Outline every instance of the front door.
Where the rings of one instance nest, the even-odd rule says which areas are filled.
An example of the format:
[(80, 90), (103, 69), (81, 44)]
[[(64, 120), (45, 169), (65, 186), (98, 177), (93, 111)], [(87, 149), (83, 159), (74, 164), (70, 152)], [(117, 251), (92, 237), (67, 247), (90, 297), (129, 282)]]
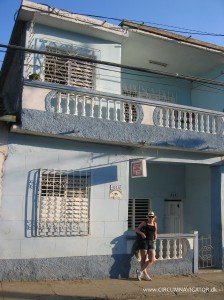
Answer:
[(165, 199), (165, 214), (164, 218), (165, 230), (166, 233), (182, 233), (183, 229), (183, 222), (182, 215), (183, 217), (182, 205), (182, 201), (180, 200), (173, 200)]

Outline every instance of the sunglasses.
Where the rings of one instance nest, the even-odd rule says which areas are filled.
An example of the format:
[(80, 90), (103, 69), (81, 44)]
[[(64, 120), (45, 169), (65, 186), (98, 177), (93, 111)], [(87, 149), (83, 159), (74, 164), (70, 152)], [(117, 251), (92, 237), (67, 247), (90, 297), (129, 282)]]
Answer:
[(154, 216), (148, 216), (148, 218), (154, 218)]

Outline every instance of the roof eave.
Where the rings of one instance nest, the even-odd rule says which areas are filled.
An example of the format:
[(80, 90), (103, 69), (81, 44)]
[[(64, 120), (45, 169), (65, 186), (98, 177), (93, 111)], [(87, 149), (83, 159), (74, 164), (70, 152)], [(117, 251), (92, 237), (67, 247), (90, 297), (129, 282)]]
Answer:
[(145, 24), (140, 24), (125, 20), (124, 19), (119, 25), (124, 28), (128, 28), (137, 31), (143, 32), (150, 35), (168, 39), (176, 41), (182, 43), (189, 45), (187, 46), (198, 47), (203, 48), (207, 50), (219, 52), (224, 52), (224, 47), (219, 46), (214, 44), (205, 42), (195, 39), (181, 35), (166, 31), (167, 30), (158, 29), (154, 27), (143, 25)]

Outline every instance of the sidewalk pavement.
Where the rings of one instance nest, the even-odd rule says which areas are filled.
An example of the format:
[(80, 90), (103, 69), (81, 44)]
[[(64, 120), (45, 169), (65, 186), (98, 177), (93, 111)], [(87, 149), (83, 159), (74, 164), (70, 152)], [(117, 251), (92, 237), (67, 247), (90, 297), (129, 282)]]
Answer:
[(199, 300), (206, 299), (219, 300), (224, 299), (224, 271), (219, 270), (213, 271), (189, 275), (180, 276), (155, 276), (152, 281), (139, 281), (135, 278), (127, 279), (101, 279), (62, 281), (49, 281), (27, 282), (1, 282), (0, 293), (0, 300), (10, 299), (13, 300), (29, 299), (54, 300), (72, 300), (77, 299), (81, 300), (94, 299), (127, 299), (131, 300), (138, 299), (147, 299), (152, 298), (155, 300), (160, 299), (173, 300), (178, 299), (179, 300), (195, 299)]

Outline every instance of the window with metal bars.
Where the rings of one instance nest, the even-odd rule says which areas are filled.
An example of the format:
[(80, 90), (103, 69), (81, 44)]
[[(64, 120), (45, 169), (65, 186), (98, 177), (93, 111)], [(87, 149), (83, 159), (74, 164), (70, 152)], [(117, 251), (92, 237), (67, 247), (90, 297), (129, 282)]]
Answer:
[[(94, 88), (95, 72), (95, 64), (91, 62), (79, 61), (73, 58), (69, 58), (59, 57), (53, 56), (53, 54), (74, 55), (73, 51), (64, 50), (54, 47), (46, 46), (46, 51), (48, 51), (50, 55), (45, 55), (44, 64), (44, 80), (47, 82), (56, 83), (65, 85), (69, 85), (92, 89)], [(79, 57), (88, 58), (93, 58), (93, 57), (82, 55), (80, 52)]]
[(68, 236), (87, 235), (89, 232), (89, 196), (90, 192), (89, 181), (89, 174), (86, 172), (82, 172), (63, 170), (46, 170), (40, 169), (39, 186), (38, 218), (37, 223), (37, 232), (38, 236)]
[[(131, 122), (129, 121), (135, 122), (137, 121), (138, 115), (137, 105), (136, 104), (124, 103), (123, 105), (124, 113), (124, 117), (126, 122)], [(138, 93), (134, 91), (130, 91), (122, 90), (122, 94), (126, 96), (134, 97), (138, 97)]]
[(130, 230), (134, 230), (141, 222), (145, 220), (147, 215), (151, 208), (151, 204), (150, 199), (137, 199), (133, 198), (135, 199), (129, 199), (128, 212), (128, 229)]

